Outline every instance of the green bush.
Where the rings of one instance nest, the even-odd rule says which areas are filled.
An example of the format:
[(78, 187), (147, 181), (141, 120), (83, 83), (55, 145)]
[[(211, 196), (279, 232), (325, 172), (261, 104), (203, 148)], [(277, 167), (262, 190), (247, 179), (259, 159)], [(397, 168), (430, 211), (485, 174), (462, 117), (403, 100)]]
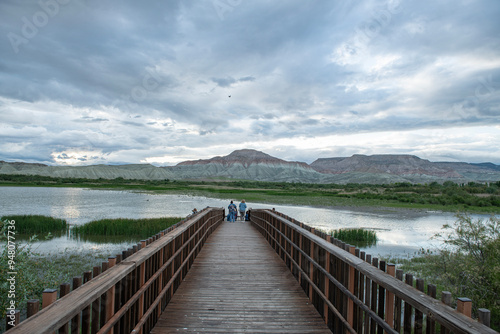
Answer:
[(435, 239), (442, 241), (443, 245), (438, 253), (426, 253), (405, 263), (404, 269), (413, 271), (424, 278), (430, 283), (435, 284), (442, 290), (451, 291), (454, 300), (460, 297), (466, 297), (472, 299), (474, 316), (477, 316), (477, 308), (485, 308), (491, 311), (492, 328), (500, 330), (500, 222), (498, 218), (492, 217), (485, 221), (481, 219), (473, 220), (468, 214), (458, 214), (455, 224), (443, 226), (443, 233), (434, 236)]

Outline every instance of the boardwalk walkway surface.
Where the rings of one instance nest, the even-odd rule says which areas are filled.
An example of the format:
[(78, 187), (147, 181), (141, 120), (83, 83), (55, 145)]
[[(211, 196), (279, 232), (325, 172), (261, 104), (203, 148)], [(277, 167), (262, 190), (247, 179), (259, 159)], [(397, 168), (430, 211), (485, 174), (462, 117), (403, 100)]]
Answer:
[(295, 279), (282, 261), (258, 231), (248, 222), (240, 222), (232, 223), (224, 222), (209, 238), (177, 291), (151, 333), (155, 334), (188, 332), (223, 333), (331, 333)]

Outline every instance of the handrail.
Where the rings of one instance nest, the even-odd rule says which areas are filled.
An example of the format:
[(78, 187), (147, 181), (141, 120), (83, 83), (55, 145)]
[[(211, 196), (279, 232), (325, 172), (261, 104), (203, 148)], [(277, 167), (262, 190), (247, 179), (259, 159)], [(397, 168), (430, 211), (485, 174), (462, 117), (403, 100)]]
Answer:
[(146, 333), (151, 329), (192, 264), (195, 258), (208, 237), (219, 225), (224, 220), (224, 210), (217, 208), (208, 208), (191, 217), (182, 224), (112, 267), (77, 289), (66, 295), (6, 332), (10, 334), (27, 333), (51, 333), (68, 325), (72, 319), (80, 316), (82, 311), (101, 301), (101, 306), (106, 307), (105, 320), (97, 318), (91, 321), (101, 321), (101, 326), (85, 324), (86, 328), (100, 329), (98, 333), (119, 333), (123, 332)]
[[(274, 211), (268, 210), (252, 210), (250, 215), (252, 223), (257, 226), (296, 277), (325, 321), (334, 332), (360, 332), (374, 330), (376, 326), (388, 333), (398, 333), (401, 328), (395, 328), (394, 316), (388, 316), (394, 312), (394, 301), (399, 299), (405, 303), (405, 308), (411, 312), (411, 307), (426, 316), (428, 321), (434, 321), (455, 333), (498, 333), (492, 329), (458, 312), (418, 290), (326, 240), (311, 232)], [(376, 287), (371, 293), (373, 303), (364, 303), (371, 298), (356, 290), (362, 290), (371, 283)], [(413, 324), (410, 315), (409, 324), (405, 323), (405, 331), (409, 328), (416, 333), (422, 332), (421, 322)], [(353, 313), (357, 313), (357, 320), (353, 319)], [(378, 305), (378, 311), (372, 304)]]

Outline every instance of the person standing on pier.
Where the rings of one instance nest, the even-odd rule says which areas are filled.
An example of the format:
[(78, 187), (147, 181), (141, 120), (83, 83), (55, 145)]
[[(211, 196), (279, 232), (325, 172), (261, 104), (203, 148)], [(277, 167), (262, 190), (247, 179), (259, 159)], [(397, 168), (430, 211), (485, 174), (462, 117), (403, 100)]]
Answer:
[(240, 216), (242, 221), (246, 220), (245, 219), (245, 213), (247, 206), (244, 199), (243, 199), (239, 205)]
[(237, 213), (237, 209), (235, 204), (231, 200), (229, 207), (228, 205), (229, 217), (228, 221), (231, 222), (235, 222), (236, 217)]

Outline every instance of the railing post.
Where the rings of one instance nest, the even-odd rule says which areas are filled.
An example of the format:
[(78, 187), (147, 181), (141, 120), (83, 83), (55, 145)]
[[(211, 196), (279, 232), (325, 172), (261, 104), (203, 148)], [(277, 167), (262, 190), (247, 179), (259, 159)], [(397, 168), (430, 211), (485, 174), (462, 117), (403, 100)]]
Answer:
[[(413, 308), (409, 303), (405, 301), (404, 304), (404, 333), (407, 334), (405, 333), (411, 334), (412, 332), (412, 318)], [(411, 274), (406, 274), (405, 277), (405, 281), (409, 286), (413, 287), (413, 275)]]
[(6, 319), (6, 330), (13, 328), (20, 323), (20, 311), (16, 309), (17, 310), (12, 310), (7, 312)]
[[(365, 281), (365, 277), (363, 273), (359, 272), (358, 275), (359, 276), (358, 283), (358, 298), (359, 298), (361, 302), (365, 303), (366, 291)], [(363, 332), (363, 320), (365, 313), (359, 306), (358, 308), (358, 321), (357, 328), (359, 332)], [(366, 252), (364, 251), (359, 251), (359, 258), (363, 261), (367, 260), (366, 259)]]
[[(92, 304), (92, 317), (91, 334), (95, 334), (98, 332), (99, 328), (100, 298), (98, 297)], [(93, 278), (94, 278), (100, 274), (101, 270), (102, 269), (98, 266), (94, 266), (93, 269)]]
[[(435, 332), (435, 321), (430, 318), (432, 317), (427, 316), (426, 319), (426, 333), (429, 334), (434, 334)], [(436, 286), (432, 284), (428, 284), (427, 289), (427, 293), (431, 298), (436, 299), (437, 294), (437, 290)]]
[[(71, 285), (68, 283), (64, 283), (60, 285), (60, 296), (61, 298), (65, 296), (70, 293), (71, 289)], [(59, 334), (68, 334), (69, 332), (69, 323), (65, 323), (59, 330)]]
[[(329, 294), (330, 280), (325, 275), (324, 280), (324, 285), (325, 283), (324, 289), (324, 293), (327, 299), (329, 300), (330, 298)], [(326, 254), (325, 255), (325, 269), (329, 274), (330, 272), (330, 253), (326, 250), (325, 249)], [(328, 325), (329, 317), (329, 308), (326, 302), (324, 302), (324, 319), (326, 324)], [(331, 243), (331, 236), (327, 235), (325, 240)]]
[[(365, 293), (366, 297), (365, 298), (365, 303), (368, 308), (371, 308), (371, 286), (372, 288), (371, 279), (367, 277), (366, 278), (366, 286)], [(364, 326), (365, 328), (365, 333), (369, 333), (370, 325), (370, 317), (366, 313)], [(371, 254), (367, 254), (365, 260), (367, 263), (371, 263), (372, 259), (372, 258)]]
[(45, 289), (42, 294), (42, 308), (46, 308), (57, 300), (57, 289)]
[(491, 314), (490, 310), (482, 308), (479, 308), (478, 311), (478, 318), (479, 322), (489, 327), (491, 326)]
[[(145, 283), (145, 262), (142, 262), (139, 268), (139, 285), (138, 289), (139, 289), (143, 287)], [(138, 318), (139, 319), (143, 318), (144, 313), (144, 294), (140, 294), (142, 295), (139, 297)], [(141, 327), (138, 334), (142, 334), (142, 327)], [(171, 242), (175, 245), (175, 239)], [(174, 266), (174, 262), (172, 262), (172, 269)]]
[[(106, 306), (105, 323), (106, 323), (110, 320), (114, 313), (115, 303), (115, 286), (113, 286), (107, 291), (106, 296)], [(109, 268), (112, 268), (116, 263), (116, 257), (110, 257), (108, 258)], [(109, 332), (111, 334), (115, 333), (114, 332), (114, 328), (111, 328)]]
[[(101, 329), (105, 324), (106, 320), (106, 312), (107, 296), (107, 292), (101, 295), (100, 308), (100, 321), (99, 321)], [(102, 262), (102, 267), (101, 265), (102, 271), (103, 272), (105, 272), (109, 267), (109, 262)]]
[[(312, 260), (314, 260), (314, 243), (312, 239), (310, 239), (310, 250), (309, 255)], [(312, 283), (313, 282), (314, 282), (313, 276), (313, 272), (314, 268), (312, 261), (309, 264), (309, 277)], [(311, 305), (313, 301), (313, 287), (311, 282), (309, 285), (309, 298)], [(312, 233), (314, 233), (314, 228), (312, 228)]]
[[(180, 266), (182, 266), (182, 264), (184, 261), (184, 256), (185, 250), (183, 249), (180, 254), (181, 256), (180, 262)], [(179, 246), (183, 247), (184, 245), (185, 240), (184, 235), (187, 232), (183, 232), (181, 235), (181, 245)], [(181, 269), (179, 277), (180, 277), (180, 282), (182, 282), (184, 278), (183, 276), (184, 270), (185, 269)]]
[[(401, 332), (402, 324), (401, 315), (403, 311), (401, 298), (397, 297), (395, 299), (395, 315), (396, 313), (394, 328), (397, 332)], [(403, 270), (399, 269), (396, 269), (396, 277), (398, 280), (403, 281), (403, 274), (404, 276)]]
[[(82, 329), (81, 333), (84, 334), (89, 334), (90, 332), (91, 311), (91, 307), (90, 305), (86, 307), (85, 307), (82, 312)], [(85, 273), (84, 271), (83, 281), (83, 285), (92, 279), (92, 273), (91, 271), (87, 271)]]
[[(161, 248), (159, 255), (159, 267), (163, 266), (164, 262), (165, 262), (164, 257), (164, 248)], [(162, 271), (159, 276), (158, 281), (158, 291), (162, 291), (163, 286), (163, 271)], [(158, 314), (157, 312), (158, 317), (160, 317), (162, 310), (162, 303), (160, 303), (158, 309)]]
[[(378, 307), (377, 300), (378, 296), (377, 298), (378, 287), (377, 283), (373, 280), (372, 279), (371, 298), (371, 309), (375, 314), (377, 311), (377, 305)], [(372, 320), (370, 326), (370, 332), (371, 334), (375, 334), (377, 330), (377, 326), (376, 321)], [(379, 260), (377, 257), (373, 257), (375, 258), (372, 258), (372, 265), (377, 268), (378, 268), (379, 264)]]
[[(282, 250), (279, 246), (280, 245), (283, 245), (282, 235), (280, 233), (279, 236), (279, 245), (278, 245), (279, 256), (282, 259), (284, 259), (282, 252)], [(283, 221), (279, 220), (277, 225), (276, 227), (278, 230), (278, 226), (279, 228), (278, 232), (283, 232), (282, 229), (282, 222)]]
[[(421, 334), (423, 330), (423, 314), (420, 310), (416, 309), (415, 310), (415, 328), (414, 330), (416, 334)], [(424, 292), (425, 288), (424, 280), (420, 278), (416, 278), (416, 287), (418, 291)]]
[[(347, 320), (350, 326), (353, 327), (354, 325), (354, 303), (352, 299), (348, 297), (347, 306)], [(348, 290), (353, 294), (354, 294), (355, 284), (355, 269), (353, 266), (349, 265), (348, 276)], [(350, 245), (348, 246), (349, 252), (353, 255), (355, 255), (355, 247)]]
[(462, 297), (457, 299), (457, 310), (458, 312), (463, 314), (470, 318), (472, 315), (472, 300), (468, 298)]
[[(303, 238), (302, 233), (299, 233), (299, 249), (303, 250)], [(299, 251), (299, 257), (298, 262), (299, 266), (301, 272), (302, 270), (302, 255)], [(300, 271), (298, 277), (299, 285), (302, 286), (302, 276)]]
[(42, 294), (42, 308), (46, 308), (47, 307), (51, 304), (56, 301), (57, 297), (57, 290), (55, 289), (45, 289)]
[[(386, 296), (386, 291), (384, 287), (380, 285), (379, 284), (378, 291), (378, 316), (382, 319), (384, 319), (384, 315), (386, 308), (385, 298)], [(379, 268), (382, 272), (386, 272), (386, 261), (382, 260), (381, 260), (379, 264)], [(378, 327), (378, 333), (382, 333), (383, 329), (381, 325), (380, 324), (376, 327)]]
[[(385, 309), (386, 317), (386, 321), (390, 326), (394, 328), (394, 294), (388, 291), (386, 291), (386, 311)], [(387, 272), (390, 276), (395, 277), (396, 271), (395, 264), (387, 264)]]
[(39, 311), (39, 307), (40, 303), (38, 299), (32, 299), (27, 301), (27, 318), (28, 318), (34, 315)]
[[(451, 306), (452, 298), (451, 292), (445, 291), (443, 291), (441, 297), (442, 302), (448, 306)], [(448, 329), (443, 326), (441, 326), (441, 330), (440, 333), (443, 334), (448, 334), (450, 333), (449, 329)]]
[[(81, 314), (79, 313), (72, 318), (71, 325), (71, 333), (79, 333), (81, 324)], [(74, 277), (73, 280), (73, 291), (80, 287), (82, 284), (82, 277), (80, 276), (78, 277)]]

